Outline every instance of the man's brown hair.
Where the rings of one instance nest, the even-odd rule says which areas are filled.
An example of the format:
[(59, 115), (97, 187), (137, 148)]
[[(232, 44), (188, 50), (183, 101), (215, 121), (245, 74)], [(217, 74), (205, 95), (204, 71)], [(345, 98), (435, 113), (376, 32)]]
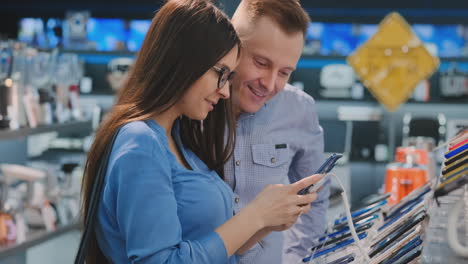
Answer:
[(303, 9), (298, 0), (243, 0), (246, 8), (250, 22), (255, 24), (258, 19), (262, 17), (268, 17), (275, 21), (285, 33), (290, 34), (298, 32), (302, 32), (304, 37), (305, 37), (310, 20), (309, 16), (305, 10)]

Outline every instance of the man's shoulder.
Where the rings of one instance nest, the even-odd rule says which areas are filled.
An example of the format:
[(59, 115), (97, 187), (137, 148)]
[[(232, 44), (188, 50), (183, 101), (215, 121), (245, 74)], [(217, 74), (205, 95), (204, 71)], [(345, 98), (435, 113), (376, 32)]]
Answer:
[(282, 92), (281, 92), (276, 96), (277, 98), (277, 102), (281, 104), (290, 105), (294, 104), (297, 105), (304, 105), (308, 106), (312, 104), (315, 104), (315, 101), (313, 97), (306, 93), (302, 90), (290, 84), (287, 84)]

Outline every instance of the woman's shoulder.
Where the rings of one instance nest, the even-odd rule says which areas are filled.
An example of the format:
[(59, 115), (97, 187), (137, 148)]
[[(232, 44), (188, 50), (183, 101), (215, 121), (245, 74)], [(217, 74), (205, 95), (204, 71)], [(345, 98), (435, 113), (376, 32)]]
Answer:
[(163, 129), (154, 125), (149, 121), (132, 121), (122, 126), (117, 136), (115, 144), (126, 150), (147, 151), (163, 151), (168, 144), (166, 136)]
[(131, 121), (122, 126), (120, 133), (123, 135), (130, 135), (138, 137), (150, 137), (154, 134), (155, 134), (159, 133), (151, 127), (148, 121)]

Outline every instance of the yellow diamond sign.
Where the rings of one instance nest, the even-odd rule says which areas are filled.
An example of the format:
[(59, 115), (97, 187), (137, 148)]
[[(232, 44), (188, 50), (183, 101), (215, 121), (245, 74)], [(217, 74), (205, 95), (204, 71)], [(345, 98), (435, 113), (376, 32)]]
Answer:
[(377, 99), (381, 103), (390, 111), (395, 111), (399, 105), (405, 102), (420, 81), (429, 78), (438, 67), (439, 63), (439, 59), (431, 55), (420, 40), (413, 32), (409, 24), (397, 13), (391, 13), (385, 17), (378, 27), (378, 31), (365, 43), (361, 46), (352, 54), (347, 59), (348, 64), (352, 66), (363, 83)]

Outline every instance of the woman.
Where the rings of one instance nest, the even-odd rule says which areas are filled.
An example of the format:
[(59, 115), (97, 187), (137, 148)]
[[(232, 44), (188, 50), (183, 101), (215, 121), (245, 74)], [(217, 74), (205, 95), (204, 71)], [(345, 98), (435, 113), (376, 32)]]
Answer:
[(227, 17), (207, 0), (169, 0), (155, 16), (126, 84), (120, 91), (118, 101), (100, 128), (88, 156), (83, 183), (83, 216), (87, 218), (91, 189), (105, 148), (118, 127), (123, 126), (118, 134), (110, 156), (103, 192), (98, 211), (98, 217), (93, 250), (88, 257), (88, 263), (131, 263), (236, 263), (235, 254), (241, 254), (269, 232), (283, 230), (292, 225), (300, 213), (307, 211), (311, 202), (316, 198), (315, 194), (301, 196), (296, 194), (299, 190), (319, 179), (319, 175), (289, 186), (268, 186), (249, 206), (233, 217), (233, 193), (223, 180), (223, 165), (232, 152), (234, 129), (230, 108), (228, 82), (232, 77), (240, 52), (239, 40)]

